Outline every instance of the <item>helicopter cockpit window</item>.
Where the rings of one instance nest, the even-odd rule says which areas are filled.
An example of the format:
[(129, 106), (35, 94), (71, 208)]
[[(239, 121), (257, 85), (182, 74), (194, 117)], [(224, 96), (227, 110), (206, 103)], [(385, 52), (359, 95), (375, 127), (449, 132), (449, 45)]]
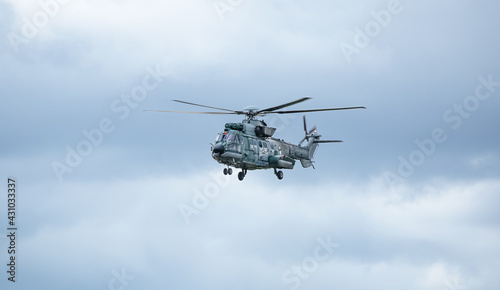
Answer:
[(218, 142), (222, 140), (222, 134), (220, 133), (218, 134), (217, 135), (215, 139), (215, 142)]
[(230, 133), (228, 137), (227, 135), (227, 140), (228, 142), (232, 142), (235, 141), (235, 134), (231, 133)]

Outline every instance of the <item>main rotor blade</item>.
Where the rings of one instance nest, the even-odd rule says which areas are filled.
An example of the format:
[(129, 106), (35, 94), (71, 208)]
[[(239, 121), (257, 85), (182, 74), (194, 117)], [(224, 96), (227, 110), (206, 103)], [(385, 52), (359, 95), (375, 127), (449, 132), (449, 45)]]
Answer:
[(266, 108), (268, 109), (259, 110), (258, 113), (267, 112), (272, 112), (276, 110), (284, 108), (298, 103), (305, 101), (312, 98), (309, 97), (305, 97), (300, 99), (299, 99), (295, 101), (280, 105), (274, 107)]
[(332, 108), (318, 109), (300, 110), (294, 110), (282, 111), (266, 112), (269, 113), (285, 114), (296, 113), (313, 112), (328, 111), (341, 110), (360, 109), (366, 109), (366, 107), (345, 107), (341, 108)]
[(304, 130), (307, 135), (306, 117), (307, 116), (303, 115), (303, 120)]
[(344, 141), (341, 140), (316, 140), (318, 141), (314, 141), (314, 143), (339, 143)]
[(236, 111), (222, 108), (213, 107), (199, 104), (193, 103), (188, 102), (179, 100), (171, 100), (173, 101), (185, 104), (196, 106), (213, 109), (225, 111), (239, 114), (243, 114), (244, 113), (240, 111)]
[(177, 111), (159, 110), (145, 110), (143, 111), (160, 112), (178, 113), (201, 114), (209, 114), (220, 115), (235, 114), (239, 114), (236, 112), (232, 113), (218, 112), (201, 112), (183, 111)]

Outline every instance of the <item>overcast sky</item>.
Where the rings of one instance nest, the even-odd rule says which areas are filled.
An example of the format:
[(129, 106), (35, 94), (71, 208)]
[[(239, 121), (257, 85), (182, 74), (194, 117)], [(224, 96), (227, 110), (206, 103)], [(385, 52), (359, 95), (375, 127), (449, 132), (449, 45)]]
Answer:
[[(500, 267), (500, 132), (500, 56), (498, 1), (314, 1), (176, 0), (160, 1), (66, 0), (18, 1), (0, 0), (0, 93), (2, 100), (0, 108), (0, 176), (5, 179), (0, 205), (1, 289), (324, 289), (498, 289)], [(176, 99), (236, 110), (252, 105), (263, 109), (308, 96), (313, 99), (289, 108), (300, 109), (365, 105), (368, 109), (307, 114), (308, 127), (316, 126), (325, 139), (342, 139), (344, 143), (320, 145), (315, 157), (315, 168), (284, 170), (284, 180), (278, 180), (271, 170), (249, 171), (244, 181), (222, 175), (223, 167), (210, 157), (210, 144), (226, 122), (240, 122), (242, 117), (156, 113), (143, 110), (195, 110), (199, 109), (170, 101)], [(8, 282), (7, 177), (15, 177), (18, 185), (16, 283)], [(302, 114), (265, 117), (267, 123), (277, 128), (275, 136), (297, 144), (303, 136)]]

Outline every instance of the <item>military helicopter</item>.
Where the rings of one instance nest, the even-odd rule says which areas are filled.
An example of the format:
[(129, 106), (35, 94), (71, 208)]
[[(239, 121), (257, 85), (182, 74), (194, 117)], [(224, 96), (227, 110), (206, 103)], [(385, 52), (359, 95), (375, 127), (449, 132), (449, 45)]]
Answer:
[[(223, 175), (230, 175), (234, 172), (231, 167), (242, 169), (238, 174), (238, 178), (241, 182), (246, 175), (248, 170), (267, 169), (272, 169), (279, 180), (283, 179), (283, 172), (279, 169), (292, 169), (298, 159), (304, 168), (313, 167), (313, 159), (315, 151), (319, 143), (330, 143), (343, 142), (339, 140), (320, 140), (321, 135), (317, 134), (316, 126), (309, 130), (307, 128), (305, 114), (303, 118), (305, 137), (296, 145), (273, 137), (276, 128), (270, 127), (262, 120), (257, 119), (258, 116), (264, 116), (270, 114), (287, 114), (313, 112), (356, 109), (367, 109), (363, 107), (352, 107), (299, 110), (280, 110), (286, 107), (300, 103), (312, 98), (305, 97), (295, 101), (261, 110), (251, 106), (247, 107), (240, 111), (220, 108), (177, 100), (172, 100), (176, 102), (221, 111), (217, 112), (169, 111), (161, 110), (149, 110), (147, 111), (178, 113), (203, 114), (213, 114), (224, 115), (228, 114), (245, 115), (245, 119), (238, 123), (226, 123), (223, 131), (217, 134), (215, 141), (211, 146), (212, 157), (218, 162), (227, 166), (223, 171)], [(308, 142), (302, 146), (304, 140)]]

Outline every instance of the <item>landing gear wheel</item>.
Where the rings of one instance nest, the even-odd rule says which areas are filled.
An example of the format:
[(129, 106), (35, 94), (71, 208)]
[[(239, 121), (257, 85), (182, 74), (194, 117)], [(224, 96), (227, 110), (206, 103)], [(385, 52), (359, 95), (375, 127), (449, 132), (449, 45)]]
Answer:
[(244, 179), (245, 175), (243, 171), (241, 172), (239, 172), (238, 175), (238, 179), (241, 181)]
[(228, 168), (228, 170), (227, 171), (229, 175), (232, 175), (233, 171), (232, 168)]
[(275, 167), (274, 169), (274, 173), (277, 177), (279, 180), (283, 179), (283, 173), (280, 169), (278, 172)]
[(226, 168), (223, 169), (223, 174), (226, 175), (228, 174), (228, 169)]

